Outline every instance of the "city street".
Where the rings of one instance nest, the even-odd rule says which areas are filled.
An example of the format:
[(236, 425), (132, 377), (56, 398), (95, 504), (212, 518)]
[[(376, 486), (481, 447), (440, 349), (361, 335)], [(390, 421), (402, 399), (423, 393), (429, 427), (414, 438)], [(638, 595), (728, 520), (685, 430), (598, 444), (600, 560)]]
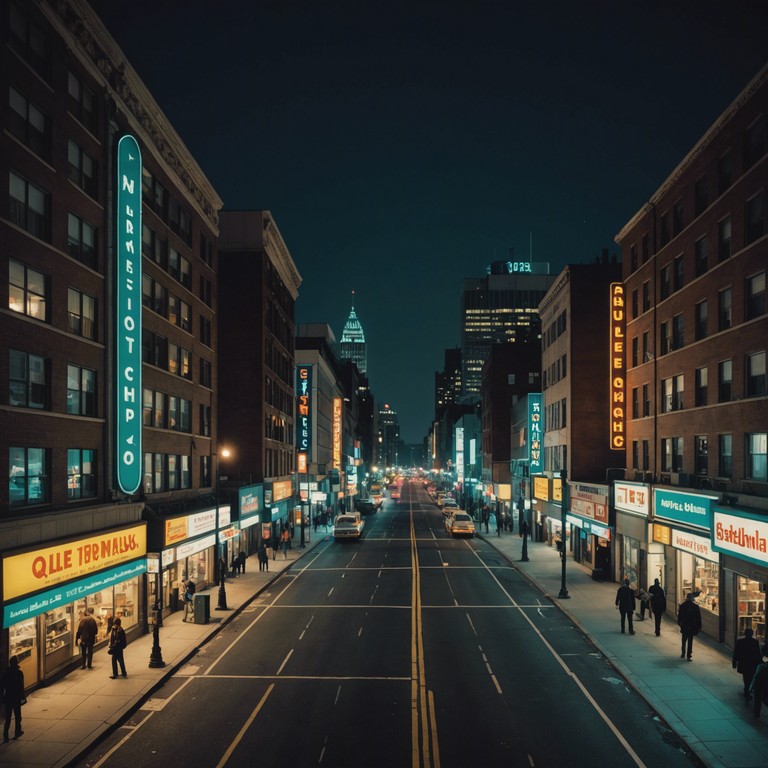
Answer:
[(495, 550), (479, 539), (452, 540), (443, 530), (442, 514), (419, 484), (405, 484), (399, 503), (388, 499), (378, 514), (367, 517), (362, 542), (320, 542), (298, 566), (278, 579), (161, 688), (145, 706), (78, 765), (142, 766), (184, 763), (213, 766), (293, 765), (462, 766), (477, 762), (491, 766), (592, 765), (598, 759), (614, 766), (653, 765), (695, 765), (647, 706), (564, 615), (545, 600)]

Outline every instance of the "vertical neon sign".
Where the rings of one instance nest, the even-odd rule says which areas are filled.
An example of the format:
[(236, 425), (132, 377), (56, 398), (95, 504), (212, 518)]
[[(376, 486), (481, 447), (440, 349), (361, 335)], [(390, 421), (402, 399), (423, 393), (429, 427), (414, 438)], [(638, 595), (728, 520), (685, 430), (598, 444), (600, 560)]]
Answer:
[(140, 487), (142, 473), (142, 429), (140, 416), (142, 385), (142, 303), (141, 299), (142, 281), (141, 247), (142, 227), (142, 163), (140, 150), (135, 137), (126, 135), (119, 139), (117, 153), (115, 303), (115, 351), (116, 368), (115, 391), (115, 459), (117, 484), (124, 493), (132, 494)]
[(337, 397), (333, 399), (332, 447), (333, 455), (333, 467), (340, 470), (342, 458), (342, 399)]
[(615, 450), (624, 450), (625, 446), (625, 378), (625, 356), (624, 333), (625, 315), (624, 288), (622, 283), (612, 283), (610, 287), (611, 296), (610, 335), (610, 398), (611, 407), (610, 422), (610, 449)]
[(529, 469), (530, 474), (542, 471), (543, 467), (542, 454), (541, 450), (543, 442), (543, 434), (544, 428), (543, 415), (541, 410), (542, 400), (542, 393), (529, 393), (528, 398), (528, 447)]

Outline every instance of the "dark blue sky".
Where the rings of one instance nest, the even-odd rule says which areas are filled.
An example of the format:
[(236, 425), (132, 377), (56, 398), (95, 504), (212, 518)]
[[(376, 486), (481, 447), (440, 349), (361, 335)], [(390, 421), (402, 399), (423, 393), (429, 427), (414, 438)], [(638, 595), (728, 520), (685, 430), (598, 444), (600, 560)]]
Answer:
[(422, 440), (433, 415), (434, 372), (442, 368), (444, 348), (459, 345), (459, 304), (462, 278), (482, 276), (491, 260), (527, 255), (532, 235), (534, 260), (550, 262), (555, 273), (566, 263), (591, 261), (604, 248), (617, 252), (613, 238), (768, 59), (768, 3), (732, 1), (508, 2), (322, 2), (206, 0), (93, 0), (95, 8), (224, 201), (225, 208), (271, 210), (303, 278), (296, 310), (298, 322), (328, 322), (339, 339), (355, 288), (357, 312), (367, 335), (370, 385), (378, 403), (388, 402), (400, 413), (401, 435), (408, 443)]

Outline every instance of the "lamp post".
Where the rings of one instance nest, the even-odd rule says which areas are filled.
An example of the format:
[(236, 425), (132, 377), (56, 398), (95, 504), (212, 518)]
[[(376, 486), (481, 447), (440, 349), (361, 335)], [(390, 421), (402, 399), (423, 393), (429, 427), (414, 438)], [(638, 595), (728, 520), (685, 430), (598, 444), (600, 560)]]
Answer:
[(567, 481), (567, 471), (562, 469), (560, 473), (561, 483), (561, 580), (561, 588), (558, 597), (564, 599), (570, 598), (566, 586), (566, 516), (569, 504), (569, 493)]
[(151, 619), (153, 623), (153, 643), (148, 668), (161, 668), (165, 667), (165, 663), (162, 657), (162, 651), (159, 641), (159, 632), (162, 625), (162, 569), (161, 565), (162, 561), (162, 551), (158, 557), (158, 572), (155, 576), (156, 589), (155, 594), (156, 599), (152, 609)]
[[(219, 538), (220, 510), (220, 502), (219, 498), (220, 488), (220, 480), (219, 453), (216, 454), (216, 483), (215, 487), (216, 509), (215, 551), (218, 558), (219, 579), (218, 602), (215, 610), (229, 610), (227, 604), (225, 583), (226, 567), (226, 559), (223, 555)], [(227, 449), (223, 449), (220, 454), (224, 458), (228, 458), (231, 452)]]

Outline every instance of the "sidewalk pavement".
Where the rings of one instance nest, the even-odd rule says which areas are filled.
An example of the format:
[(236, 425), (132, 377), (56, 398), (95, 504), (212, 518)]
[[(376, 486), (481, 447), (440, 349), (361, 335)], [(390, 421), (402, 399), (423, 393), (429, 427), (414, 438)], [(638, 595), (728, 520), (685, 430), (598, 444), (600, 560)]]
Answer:
[(653, 618), (634, 621), (635, 636), (620, 633), (620, 617), (615, 605), (617, 583), (593, 581), (589, 572), (569, 557), (566, 566), (566, 588), (570, 598), (559, 598), (562, 582), (562, 562), (558, 551), (548, 544), (528, 541), (528, 562), (521, 562), (522, 538), (516, 533), (502, 532), (500, 537), (494, 531), (479, 535), (501, 553), (532, 583), (565, 612), (668, 725), (709, 768), (765, 768), (768, 764), (768, 707), (763, 706), (760, 720), (753, 717), (752, 702), (744, 706), (742, 676), (732, 669), (730, 649), (702, 635), (694, 638), (692, 663), (680, 658), (681, 638), (674, 613), (667, 611), (662, 621), (660, 637), (655, 636)]
[(218, 585), (197, 594), (210, 594), (210, 622), (206, 624), (183, 623), (183, 611), (176, 611), (164, 619), (159, 638), (164, 668), (148, 667), (154, 637), (151, 632), (129, 642), (124, 654), (128, 678), (111, 680), (111, 658), (104, 647), (94, 653), (92, 669), (74, 671), (59, 680), (32, 692), (22, 710), (23, 736), (6, 744), (0, 743), (0, 766), (33, 766), (37, 768), (63, 768), (74, 763), (99, 739), (119, 726), (125, 717), (140, 707), (163, 682), (181, 667), (209, 640), (273, 581), (330, 534), (321, 527), (316, 533), (309, 528), (309, 540), (304, 549), (298, 549), (299, 535), (295, 536), (286, 561), (279, 552), (276, 559), (269, 561), (269, 571), (259, 572), (257, 555), (252, 555), (246, 560), (247, 573), (226, 579), (226, 600), (229, 611), (215, 610), (218, 600)]

